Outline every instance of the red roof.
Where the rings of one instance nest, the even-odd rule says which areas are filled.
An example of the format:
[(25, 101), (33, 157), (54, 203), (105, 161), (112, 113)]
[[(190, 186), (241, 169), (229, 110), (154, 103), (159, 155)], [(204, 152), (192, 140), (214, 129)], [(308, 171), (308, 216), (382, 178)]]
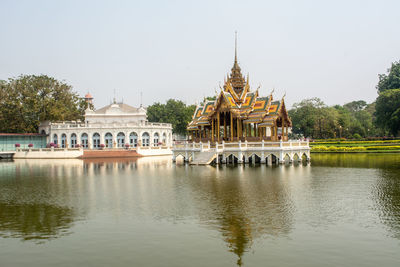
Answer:
[(88, 99), (93, 98), (91, 94), (89, 93), (88, 92), (85, 96), (85, 98), (90, 98)]

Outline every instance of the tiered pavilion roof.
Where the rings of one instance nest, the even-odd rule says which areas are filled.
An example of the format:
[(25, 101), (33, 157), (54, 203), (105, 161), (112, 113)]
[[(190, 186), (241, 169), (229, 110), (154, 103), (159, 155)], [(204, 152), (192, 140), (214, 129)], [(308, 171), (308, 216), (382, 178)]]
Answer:
[(191, 122), (189, 124), (187, 129), (191, 134), (192, 140), (199, 141), (206, 141), (208, 140), (213, 142), (247, 140), (251, 141), (264, 140), (278, 141), (280, 139), (287, 140), (288, 128), (293, 125), (288, 115), (285, 105), (284, 98), (274, 101), (272, 93), (268, 96), (259, 96), (259, 90), (251, 91), (249, 80), (249, 76), (244, 77), (237, 61), (237, 52), (235, 46), (235, 60), (230, 74), (225, 78), (223, 87), (215, 100), (208, 100), (197, 106)]

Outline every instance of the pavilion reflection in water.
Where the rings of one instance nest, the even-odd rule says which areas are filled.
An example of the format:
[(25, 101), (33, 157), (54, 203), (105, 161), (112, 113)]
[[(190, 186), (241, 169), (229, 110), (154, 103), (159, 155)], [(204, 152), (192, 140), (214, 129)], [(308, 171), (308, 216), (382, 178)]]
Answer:
[[(115, 216), (123, 216), (128, 210), (138, 216), (150, 216), (157, 220), (177, 221), (195, 218), (206, 228), (218, 231), (231, 252), (237, 256), (237, 264), (242, 265), (243, 257), (251, 248), (254, 241), (259, 238), (282, 236), (290, 233), (293, 221), (293, 204), (287, 189), (287, 179), (283, 179), (283, 173), (279, 170), (285, 167), (269, 168), (265, 166), (253, 167), (193, 167), (186, 165), (179, 166), (172, 163), (169, 157), (161, 157), (156, 160), (152, 158), (126, 159), (114, 159), (30, 161), (20, 160), (10, 163), (10, 179), (32, 179), (28, 184), (33, 187), (22, 196), (17, 190), (12, 197), (2, 194), (0, 200), (0, 216), (2, 236), (11, 236), (26, 239), (52, 239), (71, 233), (70, 229), (77, 220), (85, 220), (87, 215), (100, 206), (113, 211)], [(301, 167), (289, 166), (289, 172)], [(42, 197), (35, 198), (35, 192), (41, 192)]]
[[(242, 166), (233, 168), (225, 167), (214, 168), (214, 167), (203, 168), (199, 179), (191, 179), (191, 184), (202, 225), (220, 232), (230, 251), (237, 255), (237, 263), (239, 266), (243, 265), (243, 258), (246, 252), (250, 251), (253, 243), (256, 239), (282, 236), (288, 235), (292, 228), (294, 207), (287, 189), (287, 185), (284, 179), (273, 169), (262, 166), (249, 168), (244, 172), (245, 167)], [(249, 180), (252, 174), (257, 175), (262, 175), (263, 179), (254, 179)], [(265, 177), (270, 177), (270, 179), (264, 179)]]

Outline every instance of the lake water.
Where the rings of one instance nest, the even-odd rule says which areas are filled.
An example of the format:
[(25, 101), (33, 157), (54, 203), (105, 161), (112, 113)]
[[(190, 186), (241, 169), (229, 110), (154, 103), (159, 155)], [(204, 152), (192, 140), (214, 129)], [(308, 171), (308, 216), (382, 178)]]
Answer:
[(400, 154), (313, 154), (311, 165), (256, 166), (192, 166), (172, 163), (170, 157), (110, 160), (17, 160), (10, 162), (0, 162), (0, 266), (58, 266), (237, 266), (400, 266)]

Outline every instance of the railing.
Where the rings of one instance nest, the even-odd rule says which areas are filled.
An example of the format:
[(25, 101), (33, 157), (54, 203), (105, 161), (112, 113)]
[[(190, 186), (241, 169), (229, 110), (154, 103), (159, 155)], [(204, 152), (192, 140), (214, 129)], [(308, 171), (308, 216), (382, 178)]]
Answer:
[(272, 148), (276, 149), (305, 148), (303, 147), (309, 148), (309, 141), (292, 141), (266, 142), (263, 140), (260, 141), (256, 142), (241, 141), (237, 142), (222, 142), (218, 143), (218, 142), (211, 143), (210, 141), (206, 142), (202, 142), (180, 141), (174, 142), (173, 147), (174, 150), (186, 150), (191, 151), (195, 150), (206, 151), (213, 149), (218, 150), (222, 150), (229, 149), (227, 150), (238, 149), (240, 150), (245, 149), (251, 149), (262, 150)]
[(83, 123), (53, 123), (49, 126), (53, 129), (69, 129), (74, 128), (72, 129), (79, 128), (100, 128), (121, 127), (144, 127), (142, 126), (151, 127), (172, 127), (172, 124), (168, 123), (160, 123), (148, 122), (144, 122), (142, 123), (107, 123), (102, 124), (94, 123), (85, 124)]

